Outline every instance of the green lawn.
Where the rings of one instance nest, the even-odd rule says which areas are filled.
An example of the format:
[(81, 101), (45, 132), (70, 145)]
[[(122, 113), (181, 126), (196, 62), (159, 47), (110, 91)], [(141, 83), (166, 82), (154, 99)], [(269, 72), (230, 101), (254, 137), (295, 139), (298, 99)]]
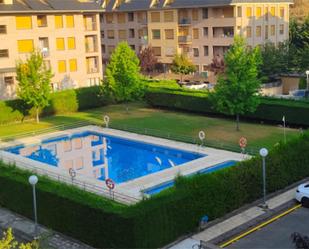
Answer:
[[(229, 148), (234, 149), (238, 149), (238, 142), (240, 137), (245, 136), (248, 140), (248, 147), (255, 150), (263, 146), (270, 148), (283, 138), (283, 129), (277, 126), (266, 125), (250, 123), (241, 123), (241, 131), (237, 132), (235, 129), (235, 123), (233, 120), (209, 117), (200, 115), (169, 111), (150, 108), (144, 103), (135, 103), (129, 105), (129, 112), (126, 112), (125, 105), (115, 105), (74, 113), (43, 118), (39, 124), (29, 121), (19, 124), (13, 124), (0, 126), (0, 137), (15, 135), (21, 133), (30, 132), (59, 125), (72, 123), (85, 120), (97, 122), (102, 122), (103, 115), (109, 115), (111, 119), (111, 126), (117, 128), (123, 129), (165, 137), (169, 137), (180, 140), (187, 141), (192, 141), (198, 137), (198, 132), (203, 129), (206, 133), (206, 140), (214, 146)], [(299, 135), (299, 131), (295, 129), (286, 129), (287, 139), (290, 139)]]

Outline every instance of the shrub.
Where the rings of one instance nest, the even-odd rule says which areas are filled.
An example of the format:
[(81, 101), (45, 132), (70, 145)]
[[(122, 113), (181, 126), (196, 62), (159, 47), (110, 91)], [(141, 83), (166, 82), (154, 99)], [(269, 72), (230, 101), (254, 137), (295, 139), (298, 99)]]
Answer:
[[(153, 88), (148, 88), (145, 96), (146, 100), (150, 105), (160, 107), (183, 110), (187, 111), (211, 114), (219, 114), (213, 107), (208, 97), (208, 92), (195, 91), (177, 90), (162, 88)], [(254, 113), (246, 114), (242, 117), (253, 119), (267, 121), (277, 123), (282, 123), (282, 117), (285, 116), (288, 124), (302, 125), (307, 126), (309, 125), (309, 101), (300, 101), (285, 99), (281, 99), (261, 97), (261, 102), (257, 109)]]
[[(99, 86), (88, 87), (68, 90), (56, 92), (51, 95), (50, 104), (42, 110), (42, 115), (50, 115), (67, 113), (92, 108), (99, 107), (107, 103), (101, 95), (100, 97), (100, 90)], [(33, 117), (35, 113), (31, 109), (29, 110), (27, 105), (20, 99), (12, 100), (0, 101), (0, 123), (5, 123), (17, 121), (21, 121), (25, 118)]]
[[(257, 157), (250, 160), (239, 163), (235, 166), (208, 174), (188, 177), (177, 177), (175, 186), (133, 206), (124, 206), (64, 184), (53, 181), (41, 176), (37, 185), (38, 195), (38, 212), (39, 222), (47, 226), (71, 236), (75, 237), (95, 247), (103, 248), (107, 247), (138, 248), (154, 248), (161, 247), (183, 235), (195, 231), (202, 216), (207, 215), (212, 220), (222, 216), (246, 204), (258, 199), (262, 196), (262, 173), (261, 158)], [(305, 133), (304, 135), (285, 144), (280, 144), (271, 150), (266, 160), (267, 172), (267, 192), (271, 193), (309, 176), (309, 134)], [(30, 172), (23, 171), (0, 163), (0, 205), (22, 214), (28, 217), (32, 217), (32, 203), (31, 188), (27, 181)]]

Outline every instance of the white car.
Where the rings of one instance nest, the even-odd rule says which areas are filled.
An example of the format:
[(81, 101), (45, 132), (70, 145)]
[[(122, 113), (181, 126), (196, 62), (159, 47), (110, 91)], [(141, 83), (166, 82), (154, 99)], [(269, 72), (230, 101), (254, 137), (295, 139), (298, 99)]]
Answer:
[(296, 195), (295, 196), (296, 200), (302, 204), (303, 206), (308, 207), (309, 207), (309, 183), (307, 183), (299, 185), (296, 191)]

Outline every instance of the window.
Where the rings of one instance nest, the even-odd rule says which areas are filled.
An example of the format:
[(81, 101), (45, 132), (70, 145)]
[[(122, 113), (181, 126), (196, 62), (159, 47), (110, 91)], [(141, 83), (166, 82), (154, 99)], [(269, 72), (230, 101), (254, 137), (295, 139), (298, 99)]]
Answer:
[(32, 17), (30, 16), (17, 16), (16, 19), (16, 28), (17, 30), (32, 29)]
[[(59, 60), (58, 63), (58, 72), (61, 73), (65, 73), (66, 71), (66, 61), (64, 60)], [(67, 151), (68, 151), (68, 150), (64, 150)], [(68, 149), (70, 150), (72, 149)]]
[(133, 22), (134, 20), (134, 13), (133, 12), (129, 12), (128, 15), (128, 20), (129, 22)]
[(117, 18), (119, 24), (122, 24), (126, 22), (125, 13), (118, 13)]
[(261, 17), (262, 13), (262, 8), (261, 7), (257, 7), (256, 10), (256, 17), (259, 17), (257, 18)]
[(197, 48), (193, 48), (193, 53), (194, 57), (199, 57), (199, 49)]
[(252, 29), (249, 25), (249, 27), (247, 27), (246, 32), (247, 30), (246, 34), (247, 32), (247, 37), (250, 38), (252, 37)]
[(77, 60), (75, 59), (71, 59), (70, 58), (69, 63), (70, 72), (76, 72), (77, 70)]
[(280, 17), (283, 18), (284, 18), (285, 14), (285, 11), (284, 7), (280, 7)]
[(202, 11), (203, 15), (203, 19), (208, 19), (208, 8), (203, 8)]
[(209, 67), (208, 65), (203, 65), (203, 72), (207, 72)]
[(203, 30), (203, 35), (204, 37), (208, 37), (208, 27), (204, 27)]
[(194, 28), (193, 31), (193, 39), (199, 39), (199, 29), (198, 28)]
[[(63, 143), (64, 152), (67, 152), (72, 150), (72, 145), (71, 140), (65, 140)], [(66, 161), (66, 164), (70, 164), (70, 163), (67, 163), (71, 161), (71, 167), (72, 169), (73, 167), (73, 162), (71, 159), (70, 161)]]
[(7, 76), (5, 77), (4, 78), (4, 83), (9, 85), (14, 84), (14, 77), (12, 76)]
[(161, 37), (160, 30), (152, 30), (152, 39), (161, 39)]
[(99, 72), (99, 62), (98, 57), (86, 57), (86, 62), (87, 72), (88, 74), (97, 73)]
[(105, 45), (101, 45), (101, 49), (103, 54), (107, 53), (106, 52), (106, 46)]
[(284, 24), (280, 24), (279, 33), (281, 35), (285, 34), (284, 33)]
[(252, 17), (252, 8), (251, 7), (247, 7), (246, 10), (246, 16), (248, 17)]
[(9, 50), (7, 49), (0, 49), (0, 58), (4, 58), (9, 57)]
[(270, 14), (274, 17), (276, 15), (275, 10), (276, 10), (275, 7), (271, 7), (270, 10)]
[(34, 51), (34, 47), (33, 40), (29, 39), (30, 40), (20, 40), (16, 41), (18, 42), (18, 52), (21, 53), (30, 53)]
[(204, 56), (209, 56), (209, 47), (207, 46), (202, 47), (204, 48)]
[(135, 45), (130, 45), (131, 48), (134, 52), (135, 50)]
[(75, 37), (68, 37), (67, 39), (68, 45), (68, 49), (71, 50), (75, 49), (76, 48), (75, 41)]
[(261, 26), (257, 26), (256, 29), (256, 37), (261, 37)]
[(106, 13), (106, 22), (109, 24), (113, 23), (113, 14), (112, 13), (108, 13), (107, 15)]
[(165, 29), (165, 39), (172, 39), (170, 40), (174, 39), (174, 30), (172, 29)]
[(38, 15), (37, 18), (37, 23), (38, 27), (47, 27), (47, 19), (46, 15)]
[(126, 30), (119, 30), (118, 33), (118, 37), (120, 40), (124, 40), (128, 38), (127, 37)]
[(153, 47), (154, 55), (157, 56), (161, 56), (161, 47)]
[(135, 38), (135, 30), (133, 29), (129, 29), (129, 38)]
[(72, 15), (67, 15), (66, 18), (66, 27), (69, 28), (74, 28), (74, 16)]
[(0, 25), (0, 34), (6, 34), (7, 32), (7, 26), (5, 25)]
[(83, 17), (84, 25), (84, 29), (88, 31), (93, 31), (97, 30), (98, 26), (96, 20), (96, 15), (92, 15), (88, 14), (90, 15), (84, 15)]
[(108, 54), (111, 55), (115, 49), (115, 46), (111, 45), (110, 44), (107, 48)]
[(268, 39), (268, 25), (265, 25), (265, 39)]
[(59, 50), (65, 50), (65, 45), (64, 38), (56, 38), (56, 49)]
[(239, 6), (237, 8), (237, 17), (242, 17), (242, 8), (243, 7)]
[(192, 20), (194, 21), (198, 21), (199, 19), (199, 14), (198, 9), (193, 9), (192, 12)]
[(173, 11), (165, 11), (164, 14), (164, 21), (167, 22), (173, 22), (174, 20), (174, 16)]
[(271, 31), (270, 32), (271, 36), (275, 36), (275, 25), (271, 25)]
[(160, 12), (151, 12), (151, 22), (160, 22)]
[(114, 34), (114, 30), (108, 30), (107, 33), (107, 38), (110, 39), (114, 39), (115, 38)]
[(55, 16), (55, 27), (56, 29), (60, 29), (63, 28), (63, 17), (59, 15)]

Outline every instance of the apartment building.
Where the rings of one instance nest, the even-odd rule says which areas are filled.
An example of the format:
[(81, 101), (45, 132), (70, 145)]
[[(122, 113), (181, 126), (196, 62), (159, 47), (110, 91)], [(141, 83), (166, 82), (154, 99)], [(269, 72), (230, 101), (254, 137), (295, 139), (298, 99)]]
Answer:
[(0, 98), (5, 99), (14, 98), (16, 95), (16, 88), (17, 84), (15, 71), (16, 61), (20, 59), (25, 60), (33, 50), (39, 50), (43, 55), (47, 67), (50, 67), (54, 75), (52, 82), (52, 86), (54, 90), (88, 86), (98, 84), (102, 78), (102, 60), (100, 28), (100, 18), (99, 13), (102, 11), (99, 5), (93, 1), (81, 0), (0, 0)]
[(215, 56), (222, 56), (233, 42), (235, 34), (246, 37), (249, 46), (257, 46), (268, 41), (277, 44), (288, 39), (289, 21), (289, 6), (293, 0), (196, 0), (192, 1), (186, 0), (104, 0), (101, 6), (106, 10), (101, 15), (101, 32), (103, 57), (106, 61), (119, 41), (126, 40), (137, 53), (145, 46), (152, 46), (156, 55), (160, 61), (168, 66), (176, 53), (182, 53), (187, 55), (197, 67), (198, 73), (207, 72), (208, 66)]

